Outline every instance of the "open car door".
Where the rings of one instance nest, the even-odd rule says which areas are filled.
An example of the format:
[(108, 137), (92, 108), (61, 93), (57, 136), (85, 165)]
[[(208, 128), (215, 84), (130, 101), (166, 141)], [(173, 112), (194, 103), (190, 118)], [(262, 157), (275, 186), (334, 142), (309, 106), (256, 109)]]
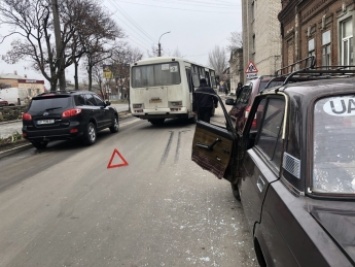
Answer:
[(221, 99), (218, 96), (219, 102), (219, 107), (221, 108), (216, 109), (215, 114), (209, 123), (197, 120), (192, 146), (192, 160), (201, 167), (213, 173), (220, 179), (225, 178), (232, 182), (234, 171), (231, 162), (236, 152), (236, 133), (233, 127), (232, 122)]

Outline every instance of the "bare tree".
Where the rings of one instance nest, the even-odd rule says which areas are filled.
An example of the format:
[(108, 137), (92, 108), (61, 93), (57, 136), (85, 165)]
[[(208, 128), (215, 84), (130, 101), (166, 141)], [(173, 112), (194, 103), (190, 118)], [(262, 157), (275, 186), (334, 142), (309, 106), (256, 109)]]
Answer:
[[(55, 40), (54, 21), (52, 1), (46, 0), (2, 0), (0, 7), (0, 22), (12, 26), (14, 31), (1, 39), (0, 44), (11, 35), (16, 34), (24, 38), (23, 39), (12, 42), (13, 48), (6, 54), (5, 61), (9, 63), (15, 63), (22, 59), (30, 58), (34, 69), (40, 71), (45, 78), (50, 82), (51, 90), (55, 91), (57, 87), (58, 81), (64, 74), (66, 68), (74, 63), (77, 69), (80, 59), (84, 53), (89, 54), (91, 64), (95, 63), (93, 53), (106, 52), (103, 48), (108, 40), (114, 40), (115, 38), (123, 36), (122, 32), (110, 17), (103, 12), (101, 8), (92, 0), (61, 0), (56, 7), (60, 16), (60, 34), (61, 50), (55, 50)], [(78, 80), (77, 71), (75, 75), (77, 89)]]
[[(45, 78), (50, 82), (51, 90), (56, 90), (58, 79), (65, 73), (65, 68), (71, 65), (72, 61), (65, 55), (65, 51), (68, 44), (73, 36), (74, 28), (70, 25), (64, 23), (61, 28), (60, 38), (61, 46), (60, 50), (55, 50), (53, 12), (51, 1), (45, 0), (35, 0), (31, 1), (23, 0), (3, 0), (0, 9), (2, 15), (0, 19), (2, 23), (12, 26), (14, 31), (8, 35), (3, 37), (1, 43), (9, 36), (15, 34), (25, 38), (13, 42), (13, 49), (7, 53), (6, 58), (8, 63), (15, 63), (20, 60), (26, 58), (30, 58), (32, 62), (32, 67), (42, 73)], [(69, 1), (62, 1), (58, 8), (60, 14), (65, 13), (66, 5)]]
[(209, 53), (209, 63), (210, 67), (214, 68), (216, 72), (217, 75), (221, 76), (226, 68), (227, 68), (227, 61), (226, 54), (224, 49), (218, 46), (215, 46), (213, 50)]
[(88, 36), (84, 41), (83, 45), (84, 45), (86, 51), (87, 61), (87, 69), (89, 80), (89, 90), (93, 89), (92, 88), (92, 70), (95, 65), (100, 64), (108, 59), (112, 57), (112, 50), (109, 46), (110, 41), (113, 41), (117, 38), (123, 38), (124, 36), (123, 32), (114, 21), (110, 18), (109, 14), (104, 12), (100, 9), (96, 9), (98, 10), (93, 10), (93, 12), (88, 18), (86, 24), (90, 25), (91, 31)]
[(237, 49), (239, 49), (243, 47), (243, 44), (242, 33), (238, 32), (231, 32), (231, 35), (228, 40), (229, 40), (230, 44), (228, 47), (229, 52), (230, 51), (233, 51)]

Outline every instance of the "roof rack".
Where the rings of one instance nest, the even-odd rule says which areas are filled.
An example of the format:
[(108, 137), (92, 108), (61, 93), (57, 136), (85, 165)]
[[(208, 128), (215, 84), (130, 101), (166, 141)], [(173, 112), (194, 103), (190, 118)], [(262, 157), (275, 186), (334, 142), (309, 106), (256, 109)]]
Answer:
[(295, 71), (303, 69), (311, 69), (315, 68), (316, 64), (316, 61), (315, 56), (311, 56), (304, 59), (298, 61), (282, 68), (276, 71), (275, 74), (276, 76), (280, 76), (287, 75), (294, 72)]
[(268, 88), (270, 84), (275, 81), (283, 81), (283, 85), (291, 82), (295, 82), (311, 80), (320, 79), (326, 79), (338, 77), (351, 76), (355, 76), (355, 66), (351, 65), (327, 66), (316, 66), (316, 60), (314, 56), (309, 57), (304, 59), (287, 66), (280, 69), (275, 72), (276, 76), (267, 84), (265, 88)]
[(290, 82), (290, 81), (305, 80), (323, 79), (335, 77), (344, 77), (345, 75), (350, 76), (351, 76), (355, 75), (355, 66), (351, 65), (347, 66), (322, 66), (316, 67), (309, 69), (304, 69), (295, 71), (285, 76), (284, 85)]

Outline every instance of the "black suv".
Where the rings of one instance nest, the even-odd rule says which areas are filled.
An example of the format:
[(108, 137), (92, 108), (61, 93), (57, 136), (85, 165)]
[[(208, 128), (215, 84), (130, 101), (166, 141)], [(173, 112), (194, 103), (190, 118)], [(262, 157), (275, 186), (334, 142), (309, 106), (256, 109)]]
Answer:
[(22, 130), (24, 138), (28, 140), (37, 148), (45, 148), (49, 141), (58, 140), (65, 140), (79, 137), (88, 145), (95, 143), (97, 136), (97, 132), (108, 127), (113, 134), (119, 131), (119, 117), (115, 108), (110, 106), (110, 102), (102, 100), (100, 96), (92, 92), (86, 91), (59, 91), (57, 92), (44, 93), (32, 98), (27, 110), (23, 115), (23, 126)]
[[(218, 177), (230, 181), (235, 197), (241, 201), (253, 240), (256, 253), (260, 266), (355, 266), (355, 74), (355, 66), (333, 67), (315, 68), (296, 71), (286, 76), (277, 78), (284, 83), (279, 86), (266, 89), (255, 98), (243, 131), (240, 133), (236, 131), (226, 110), (222, 107), (227, 124), (225, 128), (197, 120), (192, 149), (192, 160)], [(253, 120), (257, 114), (259, 122), (257, 128), (253, 129)]]

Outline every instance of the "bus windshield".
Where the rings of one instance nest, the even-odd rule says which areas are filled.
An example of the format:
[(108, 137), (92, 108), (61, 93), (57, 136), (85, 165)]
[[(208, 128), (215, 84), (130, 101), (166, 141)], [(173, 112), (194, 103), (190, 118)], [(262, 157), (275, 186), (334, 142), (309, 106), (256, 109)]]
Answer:
[(179, 64), (176, 62), (170, 62), (168, 63), (156, 64), (150, 65), (138, 66), (134, 66), (131, 73), (132, 85), (133, 88), (144, 87), (173, 85), (180, 84), (181, 81), (180, 74)]

